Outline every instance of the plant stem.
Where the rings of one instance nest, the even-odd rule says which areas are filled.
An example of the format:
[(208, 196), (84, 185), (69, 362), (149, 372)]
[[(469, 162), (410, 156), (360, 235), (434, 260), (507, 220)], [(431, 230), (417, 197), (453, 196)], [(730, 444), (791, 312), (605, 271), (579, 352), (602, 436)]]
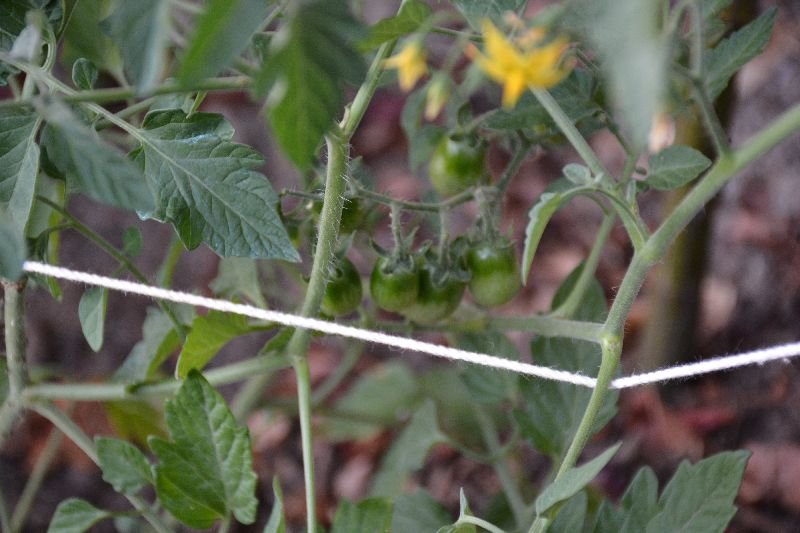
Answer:
[(517, 484), (508, 468), (503, 455), (499, 453), (502, 448), (494, 422), (482, 406), (476, 406), (475, 413), (485, 443), (492, 458), (492, 465), (508, 501), (518, 528), (522, 528), (529, 519), (528, 507), (521, 495)]
[[(213, 78), (201, 81), (191, 86), (186, 86), (174, 81), (167, 81), (153, 91), (152, 95), (160, 95), (201, 91), (213, 92), (247, 90), (252, 86), (252, 79), (248, 76), (234, 76), (228, 77)], [(137, 96), (135, 89), (130, 87), (117, 87), (113, 88), (88, 90), (79, 92), (71, 90), (61, 98), (68, 103), (83, 103), (87, 102), (104, 103), (128, 100)], [(33, 103), (33, 98), (24, 98), (16, 101), (10, 100), (0, 101), (0, 107)], [(14, 66), (31, 74), (35, 74), (34, 67), (14, 61)], [(6, 61), (6, 57), (2, 56), (0, 60)]]
[(463, 516), (458, 519), (457, 524), (471, 524), (476, 525), (482, 528), (491, 533), (506, 533), (505, 531), (498, 527), (484, 520), (474, 516)]
[(312, 395), (312, 406), (315, 407), (323, 403), (328, 397), (337, 388), (359, 361), (363, 353), (364, 347), (363, 343), (358, 341), (354, 341), (349, 343), (345, 354), (343, 358), (336, 366), (333, 371), (317, 388)]
[[(26, 402), (49, 399), (61, 399), (79, 401), (109, 401), (139, 398), (149, 398), (169, 396), (177, 391), (183, 382), (172, 379), (157, 383), (145, 384), (135, 387), (125, 383), (89, 384), (52, 384), (30, 385), (23, 391), (23, 397)], [(288, 360), (284, 357), (271, 355), (256, 357), (243, 361), (204, 371), (204, 376), (213, 386), (218, 386), (241, 381), (260, 373), (271, 373), (289, 366)]]
[(0, 411), (0, 445), (16, 423), (23, 407), (21, 400), (21, 396), (28, 379), (25, 355), (26, 345), (24, 327), (24, 304), (23, 293), (26, 283), (24, 277), (21, 281), (15, 282), (3, 280), (2, 285), (4, 289), (4, 321), (5, 347), (8, 383), (8, 393)]
[(609, 213), (604, 216), (601, 224), (593, 247), (582, 268), (578, 278), (572, 290), (569, 295), (557, 309), (553, 311), (552, 315), (556, 317), (571, 318), (578, 309), (588, 288), (593, 280), (600, 258), (602, 252), (616, 220), (616, 215), (613, 213)]
[[(72, 420), (61, 411), (51, 405), (38, 403), (29, 406), (42, 416), (46, 418), (59, 430), (77, 445), (93, 462), (99, 466), (99, 458), (93, 442)], [(126, 495), (126, 497), (133, 506), (158, 533), (171, 533), (171, 530), (149, 506), (143, 499), (135, 495)]]
[[(127, 270), (141, 283), (151, 285), (150, 281), (133, 263), (126, 255), (71, 214), (67, 209), (55, 202), (41, 195), (37, 195), (36, 199), (56, 211), (69, 221), (73, 228), (84, 236), (117, 261), (122, 266)], [(167, 304), (159, 300), (157, 304), (167, 316), (173, 324), (175, 330), (181, 338), (185, 340), (187, 332), (184, 326), (177, 317), (171, 307)]]
[(53, 428), (44, 447), (39, 455), (28, 479), (14, 509), (11, 519), (11, 531), (16, 532), (20, 531), (30, 510), (37, 493), (52, 463), (56, 456), (63, 439), (63, 434), (57, 429)]
[[(597, 414), (607, 394), (609, 385), (617, 368), (621, 354), (625, 320), (651, 266), (661, 260), (676, 237), (717, 192), (746, 165), (800, 129), (800, 104), (784, 113), (742, 147), (731, 154), (723, 154), (709, 171), (684, 198), (655, 232), (650, 237), (641, 250), (635, 253), (607, 317), (601, 339), (602, 359), (598, 375), (598, 381), (574, 438), (557, 472), (556, 480), (575, 465), (592, 432)], [(538, 517), (529, 531), (540, 531), (547, 519), (543, 517)]]
[(595, 153), (574, 125), (572, 121), (546, 89), (531, 89), (535, 96), (567, 138), (594, 175), (604, 174), (610, 179), (612, 176), (599, 160)]

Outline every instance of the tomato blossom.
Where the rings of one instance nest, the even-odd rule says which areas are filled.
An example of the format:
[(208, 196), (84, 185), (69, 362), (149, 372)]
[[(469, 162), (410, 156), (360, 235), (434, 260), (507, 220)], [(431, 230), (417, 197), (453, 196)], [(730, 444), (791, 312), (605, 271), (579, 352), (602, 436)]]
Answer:
[(483, 22), (484, 53), (480, 53), (474, 45), (468, 46), (466, 53), (490, 78), (503, 85), (502, 105), (506, 108), (512, 108), (516, 103), (526, 88), (548, 88), (557, 84), (569, 73), (570, 68), (561, 63), (562, 55), (568, 45), (566, 39), (558, 38), (542, 46), (542, 31), (535, 29), (529, 30), (516, 39), (509, 39), (498, 30), (489, 20)]
[(427, 73), (426, 55), (419, 42), (413, 41), (404, 46), (402, 50), (393, 56), (385, 60), (383, 64), (385, 68), (392, 68), (398, 70), (398, 76), (399, 84), (402, 90), (407, 91), (411, 90), (420, 78)]

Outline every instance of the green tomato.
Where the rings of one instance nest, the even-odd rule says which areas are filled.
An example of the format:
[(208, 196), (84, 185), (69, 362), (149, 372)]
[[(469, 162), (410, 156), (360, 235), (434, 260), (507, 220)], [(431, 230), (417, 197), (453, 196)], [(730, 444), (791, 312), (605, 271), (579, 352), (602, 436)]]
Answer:
[(428, 171), (434, 189), (443, 197), (452, 196), (461, 192), (478, 183), (483, 175), (486, 152), (485, 144), (478, 137), (459, 135), (446, 135), (437, 146), (429, 162)]
[(350, 314), (357, 309), (362, 299), (363, 294), (361, 278), (355, 267), (349, 259), (343, 258), (338, 261), (332, 275), (328, 281), (320, 309), (326, 314), (332, 316), (338, 316)]
[(476, 303), (488, 307), (501, 305), (508, 302), (519, 292), (521, 284), (518, 264), (512, 243), (504, 242), (499, 244), (486, 241), (473, 246), (467, 251), (466, 258), (467, 267), (471, 274), (469, 289)]
[(419, 269), (419, 290), (416, 303), (405, 310), (403, 314), (412, 321), (422, 324), (431, 324), (439, 321), (449, 316), (457, 309), (463, 296), (466, 284), (457, 276), (450, 272), (441, 272), (437, 266), (422, 260)]
[(405, 264), (393, 261), (386, 257), (381, 257), (376, 261), (370, 277), (370, 290), (374, 303), (382, 309), (395, 312), (401, 312), (413, 305), (417, 300), (419, 289), (419, 273), (415, 264)]

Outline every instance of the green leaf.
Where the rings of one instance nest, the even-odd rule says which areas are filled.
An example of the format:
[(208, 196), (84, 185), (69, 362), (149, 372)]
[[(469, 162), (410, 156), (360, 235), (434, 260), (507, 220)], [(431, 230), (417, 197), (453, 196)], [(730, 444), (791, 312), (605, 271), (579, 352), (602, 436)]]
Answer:
[(79, 303), (79, 316), (82, 332), (92, 350), (98, 352), (102, 346), (104, 338), (104, 328), (108, 296), (108, 289), (100, 287), (89, 287), (83, 293)]
[(104, 519), (111, 517), (111, 513), (97, 508), (84, 500), (74, 498), (70, 498), (61, 502), (58, 506), (48, 527), (48, 533), (82, 533), (89, 530), (94, 524)]
[(156, 307), (149, 307), (142, 329), (142, 339), (135, 345), (126, 359), (115, 373), (113, 379), (114, 381), (134, 384), (143, 382), (154, 377), (159, 367), (167, 357), (175, 351), (181, 344), (181, 340), (172, 323), (163, 311)]
[(223, 346), (236, 337), (254, 331), (254, 327), (250, 326), (246, 316), (211, 310), (207, 315), (196, 317), (192, 323), (191, 331), (187, 337), (177, 363), (175, 373), (176, 379), (184, 379), (192, 369), (202, 370), (205, 366), (219, 351)]
[(344, 500), (339, 506), (334, 518), (331, 533), (390, 533), (392, 520), (392, 501), (384, 498), (368, 498), (356, 504)]
[(572, 497), (580, 491), (593, 480), (608, 463), (620, 447), (622, 443), (618, 443), (590, 461), (578, 467), (571, 468), (564, 473), (562, 477), (558, 479), (548, 486), (540, 493), (535, 502), (535, 508), (537, 515), (542, 515), (555, 505)]
[(286, 533), (287, 530), (285, 518), (283, 510), (283, 496), (278, 477), (276, 475), (273, 479), (273, 483), (274, 503), (268, 520), (262, 533)]
[(108, 419), (115, 432), (119, 437), (138, 444), (144, 447), (151, 436), (166, 437), (167, 433), (164, 421), (162, 405), (154, 406), (154, 400), (147, 400), (131, 398), (123, 400), (106, 402), (103, 404)]
[(262, 292), (258, 272), (258, 266), (255, 260), (248, 258), (229, 257), (220, 259), (216, 278), (209, 285), (216, 295), (230, 299), (239, 298), (245, 298), (257, 306), (263, 308), (268, 307)]
[(560, 508), (558, 514), (548, 529), (548, 533), (570, 533), (582, 531), (586, 515), (588, 499), (585, 491), (581, 490), (567, 501), (562, 508)]
[(207, 3), (204, 11), (196, 21), (194, 32), (190, 40), (177, 75), (180, 81), (188, 86), (205, 78), (214, 76), (229, 65), (246, 47), (252, 36), (262, 24), (267, 13), (268, 3), (263, 0), (212, 0)]
[(706, 71), (705, 83), (710, 99), (714, 100), (727, 86), (731, 77), (745, 64), (762, 52), (769, 41), (777, 14), (777, 9), (773, 7), (765, 11), (757, 18), (722, 41), (714, 48), (706, 53), (705, 61)]
[(233, 513), (238, 521), (247, 524), (255, 522), (257, 502), (254, 494), (257, 475), (252, 470), (252, 457), (247, 427), (238, 425), (222, 397), (199, 372), (192, 370), (174, 398), (166, 402), (166, 418), (172, 442), (152, 437), (148, 442), (161, 463), (155, 466), (156, 490), (160, 502), (170, 513), (188, 526), (200, 529), (210, 528), (216, 520), (226, 518)]
[[(467, 364), (461, 371), (461, 376), (474, 401), (485, 404), (496, 404), (512, 399), (516, 392), (517, 379), (513, 374)], [(455, 344), (458, 348), (469, 351), (481, 353), (488, 353), (498, 357), (514, 360), (519, 360), (519, 353), (515, 346), (505, 334), (492, 330), (486, 330), (479, 333), (462, 333), (455, 336)]]
[(402, 416), (410, 412), (419, 395), (419, 391), (415, 377), (405, 364), (397, 362), (391, 362), (373, 368), (359, 378), (345, 396), (336, 402), (335, 411), (352, 417), (352, 419), (342, 418), (325, 419), (319, 428), (328, 441), (353, 440), (370, 438), (388, 426), (395, 425)]
[(20, 234), (24, 233), (32, 210), (39, 167), (39, 148), (34, 140), (41, 120), (32, 108), (18, 105), (0, 108), (0, 205), (12, 220), (13, 226)]
[(488, 18), (495, 22), (501, 21), (506, 13), (510, 11), (515, 12), (527, 3), (525, 0), (451, 0), (458, 10), (462, 13), (469, 23), (475, 29), (480, 30), (482, 21)]
[(643, 467), (638, 472), (627, 488), (621, 500), (620, 507), (623, 512), (622, 524), (619, 529), (620, 533), (637, 533), (645, 530), (648, 523), (658, 511), (657, 501), (658, 497), (658, 480), (654, 472), (648, 467)]
[(123, 236), (123, 253), (130, 258), (135, 258), (141, 251), (143, 244), (143, 235), (137, 226), (131, 226), (125, 229)]
[(604, 75), (610, 87), (610, 94), (616, 107), (621, 113), (634, 145), (640, 147), (646, 145), (652, 117), (659, 111), (667, 83), (667, 42), (660, 27), (661, 7), (655, 2), (643, 2), (639, 0), (582, 0), (574, 4), (574, 11), (581, 20), (582, 31), (594, 45), (601, 56)]
[(91, 61), (85, 58), (80, 58), (73, 63), (71, 77), (76, 87), (83, 90), (90, 90), (94, 88), (98, 78), (98, 69)]
[(290, 4), (291, 11), (286, 21), (272, 40), (270, 54), (259, 77), (259, 93), (263, 94), (270, 88), (268, 117), (270, 125), (282, 149), (300, 169), (306, 170), (313, 161), (323, 137), (334, 124), (334, 120), (341, 111), (343, 81), (358, 83), (363, 77), (365, 69), (363, 58), (354, 45), (363, 29), (350, 12), (347, 0), (313, 0), (305, 2), (294, 2)]
[(451, 521), (449, 513), (423, 489), (418, 488), (414, 493), (401, 495), (394, 500), (394, 506), (391, 531), (398, 533), (409, 533), (435, 531)]
[[(535, 380), (523, 379), (519, 385), (522, 398), (521, 406), (513, 413), (523, 435), (531, 440), (535, 447), (556, 461), (563, 455), (573, 438), (589, 400), (592, 391), (584, 387), (545, 380)], [(537, 337), (531, 344), (531, 352), (537, 364), (588, 375), (596, 375), (601, 356), (599, 347), (594, 343), (561, 338), (547, 338)], [(594, 281), (585, 295), (575, 319), (601, 322), (605, 319), (606, 309), (605, 295), (600, 284)], [(594, 432), (600, 429), (615, 415), (617, 391), (610, 391), (596, 418)], [(580, 272), (579, 265), (567, 278), (557, 292), (552, 305), (553, 310), (567, 297)]]
[(673, 477), (665, 488), (658, 502), (660, 512), (647, 524), (646, 533), (669, 533), (677, 531), (703, 533), (723, 532), (737, 510), (734, 502), (743, 476), (746, 463), (750, 455), (749, 451), (737, 451), (720, 453), (692, 465), (685, 461), (681, 463)]
[(685, 185), (693, 180), (711, 165), (711, 161), (700, 152), (688, 146), (675, 145), (667, 148), (649, 158), (649, 173), (646, 183), (655, 189), (664, 190), (671, 190)]
[(170, 2), (166, 0), (140, 0), (136, 2), (120, 2), (111, 16), (101, 22), (101, 27), (118, 46), (124, 61), (125, 70), (130, 76), (140, 94), (149, 92), (156, 87), (161, 79), (166, 57), (166, 47), (169, 41), (170, 25), (169, 12)]
[(144, 212), (151, 210), (153, 206), (152, 194), (140, 170), (121, 153), (99, 139), (96, 133), (80, 122), (63, 104), (53, 103), (42, 110), (45, 119), (48, 123), (42, 134), (41, 144), (48, 158), (66, 178), (70, 189), (83, 192), (97, 200), (117, 207)]
[(254, 170), (263, 164), (262, 156), (248, 146), (231, 142), (233, 128), (220, 114), (196, 113), (188, 117), (180, 109), (148, 113), (141, 133), (142, 150), (136, 159), (143, 158), (144, 172), (156, 195), (156, 209), (149, 216), (173, 224), (185, 245), (191, 250), (204, 241), (219, 255), (257, 257), (298, 261), (300, 257), (293, 246), (276, 210), (278, 199), (266, 176)]
[(528, 213), (529, 220), (525, 232), (525, 240), (521, 266), (521, 278), (524, 285), (527, 281), (532, 262), (545, 228), (554, 214), (573, 197), (587, 191), (582, 187), (574, 187), (566, 180), (555, 182), (544, 191)]
[(380, 20), (371, 27), (366, 38), (359, 42), (359, 48), (363, 51), (368, 51), (379, 46), (384, 43), (414, 32), (432, 15), (432, 9), (426, 4), (420, 0), (409, 0), (402, 4), (398, 13), (394, 16)]
[(394, 442), (388, 453), (385, 457), (378, 473), (374, 479), (370, 494), (374, 496), (396, 497), (402, 494), (407, 474), (422, 467), (430, 449), (434, 444), (447, 441), (445, 435), (439, 430), (437, 421), (436, 408), (433, 402), (428, 401), (417, 410), (409, 423)]
[(17, 228), (14, 220), (0, 207), (0, 278), (4, 278), (8, 280), (16, 280), (20, 278), (22, 274), (22, 266), (27, 256), (26, 245), (23, 235)]
[(122, 60), (119, 49), (102, 29), (100, 21), (107, 16), (112, 5), (111, 0), (79, 0), (72, 3), (69, 20), (64, 32), (64, 60), (67, 64), (82, 57), (87, 59), (100, 69), (111, 73), (118, 80), (122, 78)]
[(35, 142), (36, 132), (40, 123), (38, 116), (32, 108), (20, 104), (0, 108), (0, 168), (0, 205), (11, 209), (20, 219), (20, 227), (24, 226), (31, 203), (38, 165), (38, 149)]
[(95, 437), (95, 443), (99, 460), (99, 464), (103, 474), (103, 479), (112, 485), (116, 491), (124, 494), (133, 495), (146, 486), (153, 483), (151, 466), (142, 452), (135, 446), (129, 442), (114, 438), (106, 437)]

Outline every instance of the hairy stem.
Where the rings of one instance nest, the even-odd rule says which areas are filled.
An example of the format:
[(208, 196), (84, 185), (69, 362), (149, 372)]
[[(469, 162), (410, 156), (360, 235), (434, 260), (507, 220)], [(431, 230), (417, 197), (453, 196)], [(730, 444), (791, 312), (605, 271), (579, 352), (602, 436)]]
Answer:
[(22, 281), (14, 282), (3, 280), (2, 284), (4, 289), (4, 311), (5, 345), (8, 385), (8, 393), (0, 413), (0, 445), (3, 442), (17, 421), (22, 409), (21, 396), (28, 379), (25, 355), (26, 345), (24, 327), (24, 303), (23, 294), (25, 286), (24, 277)]

